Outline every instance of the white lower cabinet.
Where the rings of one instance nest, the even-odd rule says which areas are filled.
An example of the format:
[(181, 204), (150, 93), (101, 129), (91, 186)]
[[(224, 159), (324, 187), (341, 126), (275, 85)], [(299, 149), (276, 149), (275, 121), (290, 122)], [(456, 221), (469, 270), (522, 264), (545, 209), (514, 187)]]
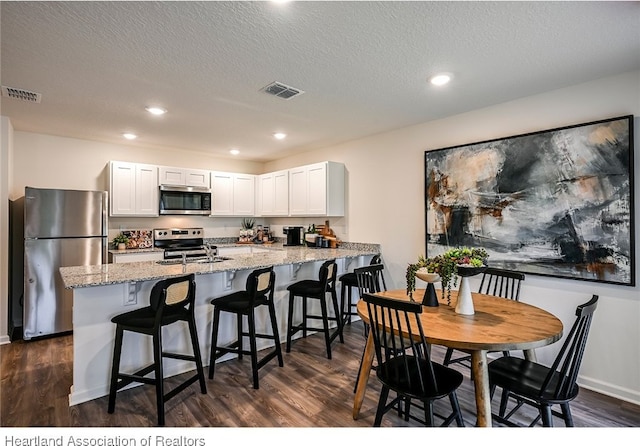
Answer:
[(110, 263), (128, 263), (137, 262), (154, 261), (163, 260), (164, 256), (163, 252), (157, 252), (125, 253), (116, 253), (110, 252)]
[(268, 252), (272, 250), (268, 248), (263, 248), (256, 246), (248, 245), (250, 246), (236, 246), (218, 247), (218, 255), (223, 256), (231, 256), (241, 254), (250, 254)]

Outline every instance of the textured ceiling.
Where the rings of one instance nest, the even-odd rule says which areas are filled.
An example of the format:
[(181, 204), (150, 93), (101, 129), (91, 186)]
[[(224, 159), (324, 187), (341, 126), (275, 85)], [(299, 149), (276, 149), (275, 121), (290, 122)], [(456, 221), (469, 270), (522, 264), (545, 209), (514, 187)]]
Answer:
[[(243, 159), (265, 161), (439, 118), (615, 74), (640, 69), (640, 2), (295, 2), (280, 4), (267, 2), (1, 2), (1, 84), (43, 94), (39, 105), (2, 97), (1, 112), (19, 130), (138, 146), (186, 149), (227, 157), (229, 148), (239, 148)], [(259, 90), (276, 80), (306, 92), (292, 100), (281, 100)], [(454, 74), (453, 82), (442, 90), (431, 87), (425, 79), (440, 70)], [(153, 117), (144, 111), (145, 105), (161, 105), (170, 111), (163, 117)], [(121, 134), (127, 130), (140, 135), (134, 142), (124, 141)], [(285, 141), (275, 141), (271, 135), (278, 130), (290, 135)]]

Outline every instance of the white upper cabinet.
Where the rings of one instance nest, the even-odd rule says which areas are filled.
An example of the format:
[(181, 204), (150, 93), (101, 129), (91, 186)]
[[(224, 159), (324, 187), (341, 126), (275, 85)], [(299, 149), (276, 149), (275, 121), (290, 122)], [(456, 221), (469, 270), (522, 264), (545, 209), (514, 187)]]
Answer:
[(211, 216), (253, 216), (255, 213), (255, 175), (223, 172), (211, 172), (212, 206)]
[(234, 211), (234, 215), (253, 216), (255, 213), (255, 175), (241, 174), (236, 174), (233, 181), (234, 187), (234, 203), (233, 207)]
[(159, 215), (158, 188), (158, 166), (125, 162), (113, 161), (110, 164), (110, 216), (132, 216), (155, 217)]
[(259, 176), (258, 177), (258, 215), (265, 216), (289, 216), (289, 170), (267, 173)]
[(328, 161), (260, 175), (179, 168), (114, 161), (110, 161), (110, 216), (140, 216), (155, 217), (159, 215), (159, 185), (204, 187), (212, 190), (212, 216), (345, 216), (345, 164)]
[(187, 186), (201, 187), (209, 189), (211, 187), (210, 178), (210, 172), (206, 170), (189, 169), (164, 166), (159, 166), (159, 185)]
[(344, 216), (345, 188), (345, 175), (344, 164), (332, 162), (324, 162), (295, 168), (289, 170), (289, 215), (294, 216)]

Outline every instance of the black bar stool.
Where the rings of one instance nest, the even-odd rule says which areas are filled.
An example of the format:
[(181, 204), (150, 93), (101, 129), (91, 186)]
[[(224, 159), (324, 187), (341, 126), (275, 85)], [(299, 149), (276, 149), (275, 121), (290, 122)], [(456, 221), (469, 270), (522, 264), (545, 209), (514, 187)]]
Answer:
[[(355, 272), (348, 272), (338, 278), (341, 284), (341, 295), (340, 299), (341, 317), (343, 326), (346, 324), (351, 324), (351, 316), (358, 315), (355, 309), (357, 306), (357, 302), (354, 303), (352, 299), (352, 289), (357, 289), (358, 285)], [(381, 262), (381, 258), (380, 254), (376, 254), (372, 258), (369, 265), (380, 264)]]
[[(279, 367), (283, 367), (283, 359), (277, 325), (273, 296), (275, 284), (275, 273), (272, 267), (255, 270), (249, 274), (246, 284), (246, 289), (221, 297), (212, 300), (211, 303), (214, 307), (214, 313), (209, 370), (209, 379), (213, 379), (216, 360), (228, 353), (236, 353), (241, 360), (244, 353), (250, 354), (251, 358), (254, 390), (259, 388), (258, 370), (268, 363), (271, 359), (278, 358)], [(221, 311), (237, 314), (237, 340), (228, 346), (218, 346), (217, 342), (220, 316)], [(272, 330), (272, 334), (264, 334), (256, 333), (255, 322), (255, 309), (265, 304), (268, 308)], [(276, 350), (269, 352), (258, 362), (256, 338), (267, 339), (273, 339)], [(243, 337), (249, 337), (249, 350), (243, 350)], [(243, 332), (243, 316), (247, 316), (248, 322), (248, 332)]]
[[(164, 403), (195, 382), (199, 381), (202, 395), (207, 393), (194, 316), (196, 283), (194, 274), (184, 276), (162, 280), (155, 284), (151, 290), (149, 306), (121, 314), (112, 318), (112, 322), (116, 324), (116, 332), (108, 406), (108, 413), (114, 413), (117, 390), (133, 382), (155, 385), (158, 425), (163, 426), (165, 422)], [(152, 336), (154, 363), (129, 374), (119, 372), (124, 330)], [(163, 352), (161, 328), (179, 321), (185, 321), (188, 325), (193, 355)], [(196, 373), (178, 386), (165, 394), (163, 387), (163, 374), (162, 357), (196, 362)], [(145, 376), (155, 371), (153, 379)]]
[[(302, 280), (291, 285), (287, 288), (290, 294), (289, 301), (287, 336), (286, 352), (290, 352), (292, 335), (299, 331), (303, 331), (303, 337), (306, 337), (308, 331), (317, 332), (323, 332), (325, 338), (327, 354), (328, 359), (331, 359), (331, 344), (334, 339), (339, 336), (341, 343), (344, 343), (340, 311), (338, 304), (335, 283), (336, 283), (337, 267), (335, 260), (328, 260), (321, 265), (319, 273), (319, 280)], [(294, 300), (297, 295), (303, 298), (302, 322), (294, 327), (293, 322)], [(321, 307), (321, 315), (308, 314), (307, 301), (308, 298), (319, 299)], [(327, 310), (326, 293), (330, 293), (333, 304), (335, 317), (330, 317)], [(323, 328), (308, 327), (307, 319), (322, 320), (323, 324)], [(337, 329), (331, 334), (329, 330), (329, 322), (334, 320), (337, 324)]]

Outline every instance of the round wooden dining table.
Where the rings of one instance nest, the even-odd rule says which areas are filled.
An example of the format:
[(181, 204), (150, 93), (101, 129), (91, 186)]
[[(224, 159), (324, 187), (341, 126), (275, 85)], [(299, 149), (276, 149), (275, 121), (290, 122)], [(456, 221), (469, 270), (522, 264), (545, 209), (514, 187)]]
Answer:
[[(455, 312), (457, 294), (455, 290), (451, 290), (451, 306), (442, 298), (442, 290), (437, 290), (439, 306), (435, 307), (422, 306), (421, 320), (428, 343), (450, 347), (471, 353), (471, 373), (475, 388), (475, 396), (477, 412), (477, 426), (490, 427), (492, 422), (487, 356), (488, 351), (523, 350), (526, 358), (535, 361), (535, 349), (556, 342), (562, 337), (563, 329), (562, 322), (549, 312), (528, 304), (503, 298), (477, 293), (472, 293), (475, 315), (462, 315)], [(353, 409), (353, 418), (357, 419), (363, 402), (375, 352), (371, 331), (369, 331), (356, 388)], [(409, 300), (405, 289), (383, 291), (376, 295), (401, 300)], [(357, 312), (366, 325), (370, 322), (366, 303), (361, 299), (357, 306)], [(415, 290), (414, 295), (415, 300), (421, 300), (424, 290)]]

